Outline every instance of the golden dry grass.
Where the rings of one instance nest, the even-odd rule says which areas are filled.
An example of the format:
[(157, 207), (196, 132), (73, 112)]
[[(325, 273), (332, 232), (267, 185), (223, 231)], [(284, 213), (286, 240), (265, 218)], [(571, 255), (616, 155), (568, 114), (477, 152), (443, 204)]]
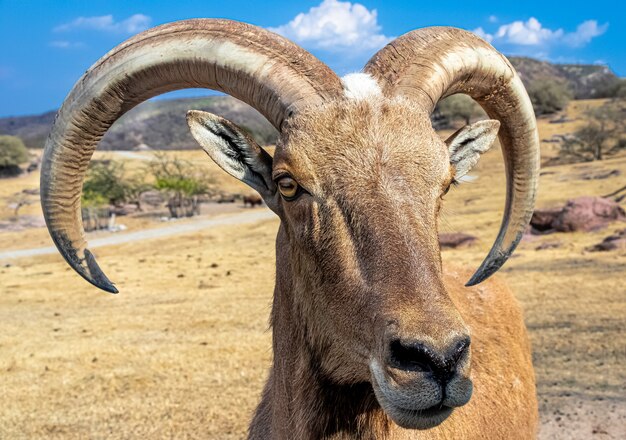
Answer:
[[(273, 220), (251, 225), (222, 227), (192, 234), (98, 249), (99, 262), (122, 291), (117, 297), (97, 291), (72, 272), (58, 255), (16, 260), (0, 268), (0, 439), (190, 438), (237, 439), (244, 437), (251, 412), (257, 403), (271, 358), (270, 339), (267, 327), (274, 277), (274, 240), (278, 222)], [(623, 327), (626, 314), (626, 255), (622, 252), (590, 253), (583, 250), (622, 225), (614, 224), (605, 230), (587, 234), (555, 234), (522, 243), (515, 255), (501, 271), (524, 307), (532, 341), (544, 430), (541, 438), (592, 438), (592, 430), (602, 438), (624, 438), (624, 386), (626, 379)], [(481, 238), (475, 247), (444, 252), (444, 263), (477, 266), (497, 232), (504, 201), (503, 168), (498, 150), (486, 154), (476, 172), (478, 179), (448, 193), (441, 230), (468, 232)], [(625, 156), (597, 163), (551, 167), (541, 180), (539, 207), (561, 204), (569, 197), (604, 194), (622, 185), (626, 169)], [(0, 236), (0, 250), (29, 247), (47, 239), (42, 229)], [(580, 180), (585, 167), (620, 170), (622, 175), (602, 180)], [(0, 198), (36, 182), (35, 177), (9, 180), (0, 190)], [(200, 152), (184, 153), (205, 162), (210, 173), (223, 176)], [(534, 247), (545, 241), (561, 241), (561, 247), (537, 252)], [(216, 177), (228, 185), (240, 185), (228, 177)], [(541, 133), (554, 127), (542, 120)]]

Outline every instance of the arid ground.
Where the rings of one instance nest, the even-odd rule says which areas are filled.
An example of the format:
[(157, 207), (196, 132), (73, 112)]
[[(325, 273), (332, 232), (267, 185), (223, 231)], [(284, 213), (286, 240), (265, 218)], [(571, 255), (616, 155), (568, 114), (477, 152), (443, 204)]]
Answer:
[[(271, 219), (246, 224), (225, 226), (95, 249), (102, 267), (122, 291), (117, 297), (98, 291), (75, 274), (57, 254), (0, 261), (0, 439), (96, 439), (113, 438), (242, 439), (259, 396), (272, 358), (268, 321), (274, 277), (274, 241), (279, 221)], [(541, 415), (541, 439), (626, 439), (626, 337), (626, 255), (625, 251), (591, 252), (584, 250), (626, 224), (614, 223), (602, 230), (589, 233), (549, 234), (524, 241), (498, 276), (507, 280), (523, 307), (533, 346)], [(500, 222), (504, 198), (504, 169), (498, 149), (487, 153), (474, 173), (479, 179), (454, 189), (446, 196), (441, 232), (459, 231), (475, 235), (481, 240), (475, 246), (443, 252), (444, 264), (478, 265), (493, 241)], [(543, 169), (538, 207), (556, 206), (577, 195), (605, 195), (625, 184), (626, 156), (598, 162), (556, 166)], [(0, 251), (52, 246), (45, 229), (40, 227), (0, 233)], [(12, 211), (4, 208), (14, 193), (39, 186), (37, 173), (0, 182), (0, 220), (8, 220)], [(183, 154), (203, 163), (228, 191), (249, 191), (220, 171), (200, 151)], [(572, 131), (576, 123), (553, 124), (541, 120), (541, 139)], [(121, 218), (131, 231), (164, 226), (149, 219)], [(568, 115), (575, 117), (582, 108), (598, 102), (572, 102)], [(37, 204), (25, 207), (19, 214), (38, 216)], [(556, 154), (551, 144), (544, 144), (544, 158)], [(592, 178), (612, 169), (620, 172), (603, 179)], [(556, 246), (543, 251), (535, 248), (549, 242)], [(102, 237), (104, 233), (93, 233), (88, 238)], [(232, 208), (238, 215), (244, 208)]]

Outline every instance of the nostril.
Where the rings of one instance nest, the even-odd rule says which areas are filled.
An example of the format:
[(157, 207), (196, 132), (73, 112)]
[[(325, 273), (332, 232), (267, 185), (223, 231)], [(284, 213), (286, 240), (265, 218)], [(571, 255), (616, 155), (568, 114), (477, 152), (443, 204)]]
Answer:
[(451, 354), (448, 358), (450, 363), (450, 360), (455, 367), (458, 363), (469, 350), (470, 342), (470, 337), (465, 337), (457, 342), (457, 343)]
[(406, 341), (399, 339), (392, 340), (390, 344), (389, 359), (389, 363), (391, 367), (407, 371), (432, 373), (435, 378), (442, 383), (446, 382), (452, 378), (456, 372), (458, 367), (469, 350), (470, 342), (469, 336), (456, 341), (446, 350), (441, 353), (436, 352), (426, 345), (422, 343), (414, 341)]
[(406, 343), (398, 339), (391, 341), (390, 348), (390, 365), (395, 368), (408, 371), (425, 372), (433, 372), (437, 369), (434, 356), (427, 347), (420, 343), (410, 342), (412, 343)]

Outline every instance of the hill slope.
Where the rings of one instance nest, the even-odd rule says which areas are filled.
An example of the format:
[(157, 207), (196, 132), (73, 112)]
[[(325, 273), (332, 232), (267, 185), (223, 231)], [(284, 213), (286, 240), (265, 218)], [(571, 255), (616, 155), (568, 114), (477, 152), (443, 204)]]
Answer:
[(522, 57), (508, 57), (520, 76), (525, 85), (538, 81), (550, 79), (566, 84), (573, 93), (574, 99), (581, 99), (604, 98), (609, 87), (620, 79), (607, 66), (597, 65), (555, 64), (530, 58)]
[[(220, 115), (234, 122), (247, 131), (261, 144), (270, 144), (275, 142), (277, 132), (262, 115), (246, 104), (229, 96), (212, 96), (208, 97), (166, 100), (153, 100), (140, 105), (130, 111), (114, 124), (104, 137), (97, 148), (101, 150), (130, 150), (142, 145), (161, 150), (199, 148), (189, 131), (185, 118), (187, 111), (193, 109), (206, 111)], [(42, 148), (54, 119), (55, 111), (36, 116), (0, 118), (0, 134), (8, 134), (21, 137), (29, 148)]]

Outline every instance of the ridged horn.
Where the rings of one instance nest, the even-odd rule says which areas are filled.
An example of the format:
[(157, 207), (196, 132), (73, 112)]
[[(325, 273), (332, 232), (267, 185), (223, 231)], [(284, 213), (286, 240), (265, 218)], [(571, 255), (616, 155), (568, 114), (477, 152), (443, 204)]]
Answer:
[(309, 53), (280, 36), (258, 27), (228, 20), (194, 19), (167, 24), (145, 31), (119, 45), (94, 64), (76, 84), (63, 103), (46, 143), (42, 164), (41, 185), (41, 199), (45, 220), (54, 242), (66, 261), (86, 280), (105, 291), (116, 293), (116, 289), (100, 269), (86, 243), (81, 215), (81, 194), (83, 181), (89, 162), (98, 142), (113, 123), (126, 112), (145, 100), (162, 93), (183, 88), (207, 88), (227, 93), (253, 106), (279, 130), (283, 121), (289, 114), (342, 93), (341, 81), (327, 66)]
[(403, 95), (416, 101), (431, 113), (440, 99), (458, 93), (467, 94), (479, 103), (491, 118), (499, 120), (501, 124), (499, 135), (505, 163), (507, 181), (506, 204), (499, 233), (488, 255), (466, 285), (470, 286), (480, 283), (498, 270), (506, 261), (518, 244), (532, 215), (537, 188), (539, 167), (539, 140), (533, 108), (521, 80), (508, 60), (485, 41), (470, 32), (450, 27), (430, 27), (410, 32), (394, 40), (372, 57), (365, 67), (365, 72), (371, 74), (379, 83), (387, 96)]

